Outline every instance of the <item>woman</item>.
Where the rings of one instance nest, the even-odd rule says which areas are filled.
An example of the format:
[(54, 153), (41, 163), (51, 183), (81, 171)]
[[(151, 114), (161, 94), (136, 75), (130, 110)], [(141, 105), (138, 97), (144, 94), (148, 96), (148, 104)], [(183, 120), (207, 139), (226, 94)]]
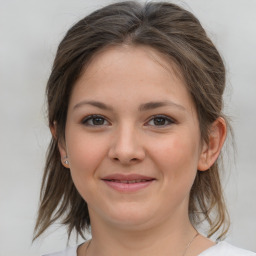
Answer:
[(36, 227), (35, 239), (39, 236), (56, 220), (61, 219), (63, 224), (68, 226), (69, 236), (73, 229), (82, 236), (85, 229), (91, 228), (92, 239), (75, 248), (54, 255), (102, 256), (106, 255), (173, 255), (177, 256), (216, 255), (256, 255), (223, 242), (216, 243), (198, 232), (199, 224), (205, 219), (209, 225), (208, 237), (218, 233), (218, 241), (224, 237), (228, 229), (228, 219), (220, 182), (218, 160), (229, 126), (222, 112), (222, 97), (225, 86), (225, 70), (221, 57), (196, 18), (189, 12), (173, 4), (167, 3), (149, 3), (142, 5), (135, 2), (120, 2), (101, 9), (84, 18), (71, 28), (59, 46), (47, 87), (49, 124), (53, 136), (49, 149), (41, 191), (41, 202)]

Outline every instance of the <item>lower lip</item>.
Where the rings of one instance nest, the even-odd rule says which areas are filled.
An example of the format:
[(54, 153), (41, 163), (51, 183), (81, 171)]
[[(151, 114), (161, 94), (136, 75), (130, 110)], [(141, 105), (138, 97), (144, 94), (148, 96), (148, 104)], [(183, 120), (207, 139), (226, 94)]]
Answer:
[(115, 182), (111, 181), (103, 180), (108, 186), (120, 192), (135, 192), (145, 188), (152, 184), (154, 181), (155, 180), (145, 181), (147, 182), (130, 183), (125, 183)]

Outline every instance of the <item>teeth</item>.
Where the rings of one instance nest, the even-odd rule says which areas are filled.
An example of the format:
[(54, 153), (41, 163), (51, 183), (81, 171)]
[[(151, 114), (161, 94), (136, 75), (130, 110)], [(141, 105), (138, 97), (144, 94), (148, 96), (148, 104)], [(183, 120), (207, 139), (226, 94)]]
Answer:
[(123, 183), (128, 184), (138, 183), (142, 182), (146, 182), (149, 180), (145, 180), (141, 179), (142, 180), (110, 180), (113, 182)]

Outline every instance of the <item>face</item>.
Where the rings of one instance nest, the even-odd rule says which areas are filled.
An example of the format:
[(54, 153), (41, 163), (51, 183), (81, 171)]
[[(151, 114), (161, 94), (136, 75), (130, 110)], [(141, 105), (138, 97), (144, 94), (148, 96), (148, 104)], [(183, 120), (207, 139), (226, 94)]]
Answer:
[(134, 226), (156, 224), (173, 216), (187, 217), (189, 193), (194, 180), (201, 157), (201, 145), (199, 125), (194, 104), (182, 80), (175, 75), (174, 66), (158, 52), (148, 47), (142, 46), (120, 46), (106, 49), (95, 56), (75, 85), (70, 100), (68, 110), (64, 145), (59, 146), (62, 158), (68, 157), (71, 174), (76, 187), (81, 195), (87, 202), (91, 220), (99, 220), (114, 225)]

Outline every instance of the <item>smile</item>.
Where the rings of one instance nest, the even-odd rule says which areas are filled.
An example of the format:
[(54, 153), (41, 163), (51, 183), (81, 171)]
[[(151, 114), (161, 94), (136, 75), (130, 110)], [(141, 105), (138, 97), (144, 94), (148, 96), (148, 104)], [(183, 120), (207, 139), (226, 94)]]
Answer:
[(128, 175), (118, 174), (113, 174), (115, 175), (106, 176), (101, 180), (111, 188), (117, 191), (126, 193), (129, 192), (135, 192), (145, 188), (152, 184), (156, 179), (154, 178), (140, 175), (132, 174)]
[(131, 184), (136, 183), (147, 182), (150, 180), (110, 180), (108, 181), (122, 183)]

